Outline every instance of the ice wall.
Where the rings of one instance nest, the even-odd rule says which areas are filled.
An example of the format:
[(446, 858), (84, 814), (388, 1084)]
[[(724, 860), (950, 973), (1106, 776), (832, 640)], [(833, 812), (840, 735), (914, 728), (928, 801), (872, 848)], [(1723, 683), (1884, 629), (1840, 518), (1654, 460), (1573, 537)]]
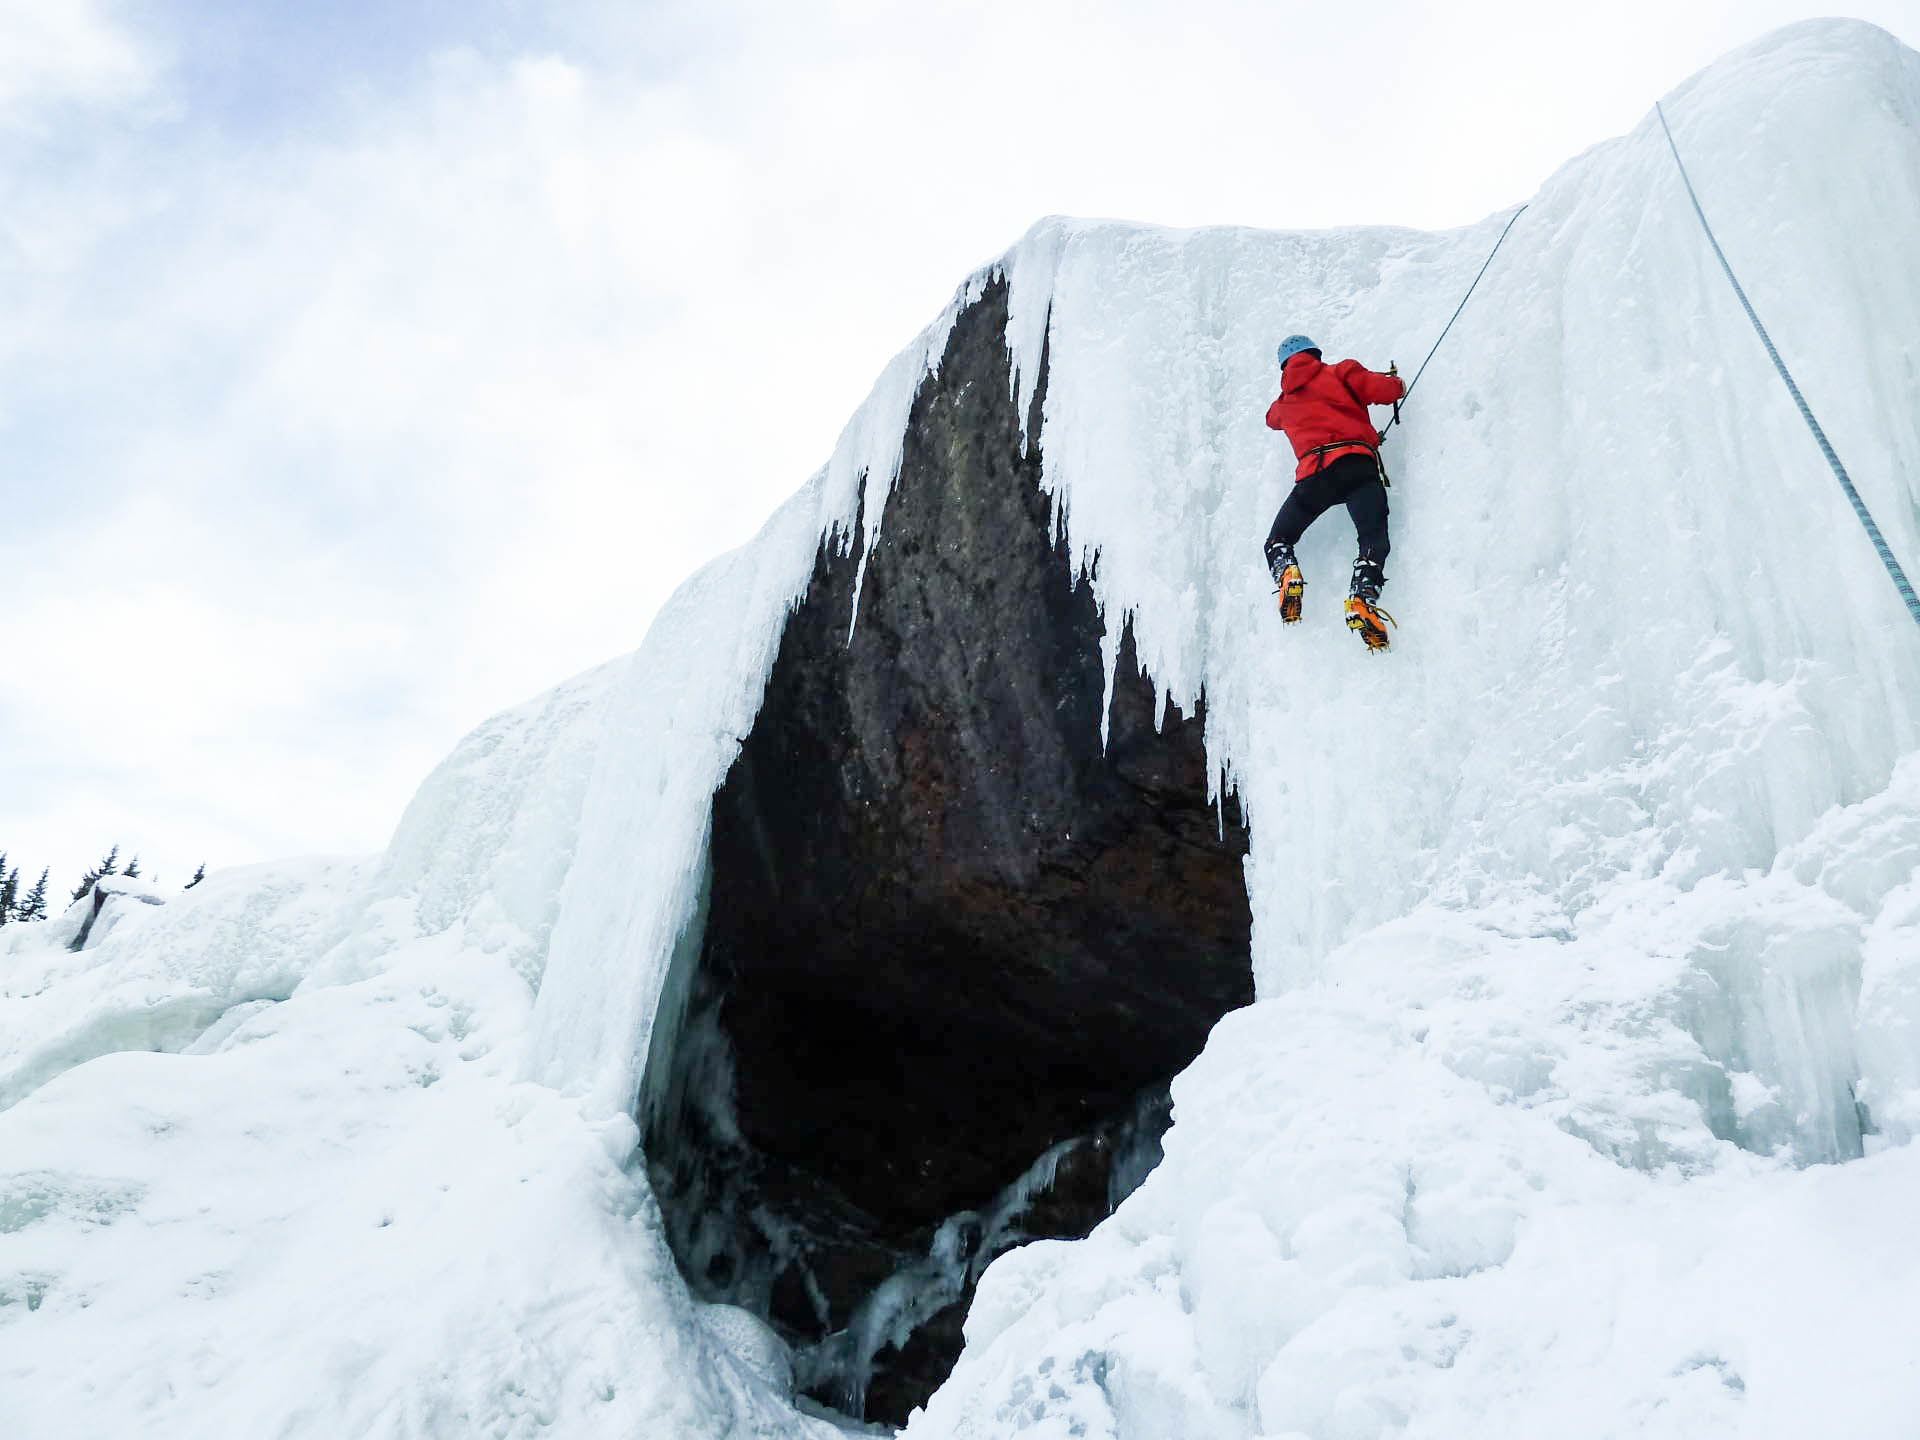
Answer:
[[(1435, 892), (1495, 880), (1562, 909), (1583, 909), (1611, 878), (1667, 867), (1676, 881), (1768, 863), (1830, 806), (1874, 794), (1914, 742), (1915, 652), (1895, 597), (1719, 274), (1652, 119), (1568, 166), (1536, 196), (1388, 445), (1397, 541), (1386, 600), (1404, 622), (1392, 665), (1370, 664), (1333, 621), (1352, 538), (1337, 514), (1308, 535), (1309, 625), (1284, 635), (1271, 624), (1268, 580), (1247, 557), (1284, 494), (1292, 464), (1259, 420), (1275, 377), (1261, 361), (1273, 335), (1300, 328), (1374, 364), (1417, 362), (1505, 220), (1444, 237), (1379, 231), (1292, 235), (1062, 225), (1028, 243), (1050, 253), (1051, 365), (1043, 437), (1047, 477), (1107, 605), (1134, 611), (1147, 668), (1180, 700), (1208, 691), (1211, 741), (1261, 818), (1284, 818), (1286, 875), (1263, 885), (1262, 980)], [(1683, 86), (1670, 107), (1710, 209), (1761, 310), (1901, 553), (1920, 555), (1914, 500), (1920, 461), (1913, 397), (1920, 298), (1910, 274), (1917, 217), (1911, 53), (1865, 27), (1797, 28)]]
[[(1391, 662), (1371, 663), (1336, 622), (1350, 540), (1337, 513), (1307, 537), (1308, 624), (1280, 633), (1256, 548), (1291, 476), (1283, 444), (1263, 427), (1272, 336), (1303, 328), (1340, 353), (1415, 363), (1473, 275), (1505, 217), (1444, 235), (1374, 230), (1294, 234), (1045, 221), (996, 266), (1010, 277), (1014, 381), (1028, 397), (1051, 345), (1042, 443), (1047, 486), (1109, 612), (1133, 614), (1146, 667), (1174, 700), (1209, 696), (1209, 750), (1265, 826), (1255, 844), (1256, 972), (1265, 994), (1314, 978), (1340, 943), (1424, 905), (1523, 917), (1536, 932), (1556, 935), (1635, 894), (1682, 898), (1706, 879), (1768, 868), (1828, 810), (1878, 794), (1915, 740), (1915, 657), (1896, 601), (1718, 272), (1651, 118), (1565, 167), (1534, 200), (1388, 445), (1397, 540), (1387, 600), (1404, 622)], [(1668, 109), (1735, 263), (1897, 550), (1920, 555), (1914, 497), (1920, 447), (1911, 400), (1920, 309), (1907, 243), (1917, 224), (1911, 53), (1874, 28), (1839, 22), (1795, 27), (1722, 63), (1675, 92)], [(952, 309), (894, 364), (824, 470), (754, 545), (691, 582), (625, 673), (620, 742), (601, 749), (535, 1020), (539, 1077), (630, 1103), (658, 978), (694, 896), (706, 803), (752, 714), (783, 616), (820, 532), (849, 528), (861, 473), (870, 521), (898, 458), (898, 425), (951, 324)]]
[[(1052, 323), (1043, 444), (1048, 479), (1108, 606), (1134, 610), (1143, 658), (1177, 698), (1207, 690), (1211, 743), (1251, 812), (1257, 1005), (1230, 1018), (1179, 1082), (1165, 1164), (1094, 1238), (1015, 1252), (986, 1274), (957, 1372), (908, 1436), (1909, 1435), (1920, 1396), (1902, 1336), (1920, 1268), (1903, 1229), (1920, 1200), (1912, 1137), (1919, 1091), (1920, 641), (1718, 270), (1652, 117), (1564, 168), (1532, 202), (1389, 445), (1397, 540), (1385, 601), (1403, 620), (1391, 661), (1370, 659), (1336, 621), (1350, 531), (1336, 513), (1306, 541), (1307, 623), (1283, 634), (1252, 551), (1286, 485), (1286, 460), (1257, 424), (1271, 378), (1250, 357), (1295, 328), (1374, 363), (1418, 360), (1505, 218), (1450, 237), (1372, 232), (1301, 237), (1061, 226), (1045, 238)], [(1819, 21), (1773, 35), (1683, 85), (1666, 107), (1720, 240), (1898, 553), (1919, 561), (1920, 57), (1870, 26)]]

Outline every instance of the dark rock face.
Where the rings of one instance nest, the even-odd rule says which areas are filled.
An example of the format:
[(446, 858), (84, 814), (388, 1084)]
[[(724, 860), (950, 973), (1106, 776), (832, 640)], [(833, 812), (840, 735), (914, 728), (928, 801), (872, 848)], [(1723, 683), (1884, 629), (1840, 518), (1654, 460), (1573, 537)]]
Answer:
[[(683, 1037), (665, 1095), (650, 1096), (647, 1153), (675, 1245), (697, 1293), (759, 1309), (796, 1343), (823, 1399), (897, 1422), (945, 1376), (957, 1351), (965, 1298), (990, 1249), (1037, 1234), (1081, 1235), (1110, 1210), (1123, 1151), (1158, 1141), (1127, 1118), (1197, 1053), (1214, 1021), (1251, 999), (1245, 833), (1234, 806), (1209, 806), (1201, 712), (1155, 724), (1155, 699), (1126, 634), (1103, 748), (1102, 618), (1054, 535), (1036, 453), (1022, 456), (1004, 346), (1006, 288), (997, 283), (957, 321), (942, 367), (914, 402), (901, 469), (854, 606), (859, 553), (823, 546), (804, 603), (789, 620), (760, 715), (713, 806), (710, 903)], [(963, 1211), (980, 1218), (948, 1228), (962, 1251), (958, 1295), (932, 1286), (915, 1332), (849, 1363), (845, 1329), (872, 1325), (862, 1303), (888, 1274), (926, 1260), (937, 1230)], [(1048, 1149), (1078, 1136), (1049, 1191), (1013, 1197), (1016, 1220), (993, 1230), (1009, 1187)]]

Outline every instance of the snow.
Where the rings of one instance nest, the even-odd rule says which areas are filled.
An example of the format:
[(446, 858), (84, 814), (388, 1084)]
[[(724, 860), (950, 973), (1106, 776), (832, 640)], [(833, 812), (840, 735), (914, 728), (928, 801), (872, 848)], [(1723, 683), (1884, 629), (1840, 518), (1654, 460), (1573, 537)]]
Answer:
[(1062, 1434), (1076, 1417), (1089, 1435), (1721, 1435), (1904, 1434), (1920, 1375), (1906, 1338), (1916, 1268), (1906, 1237), (1920, 1165), (1911, 1146), (1847, 1166), (1794, 1170), (1741, 1156), (1693, 1177), (1628, 1168), (1455, 1068), (1443, 1044), (1385, 1026), (1354, 987), (1266, 1002), (1223, 1022), (1202, 1060), (1175, 1085), (1179, 1116), (1164, 1165), (1097, 1235), (1083, 1244), (1027, 1246), (990, 1268), (969, 1318), (962, 1370), (907, 1435)]
[(220, 872), (161, 907), (138, 906), (98, 947), (69, 951), (78, 916), (0, 929), (0, 1405), (10, 1436), (530, 1436), (538, 1433), (834, 1436), (831, 1425), (797, 1418), (768, 1354), (734, 1328), (704, 1325), (680, 1282), (635, 1158), (634, 1122), (523, 1079), (534, 988), (576, 833), (614, 670), (600, 669), (480, 728), (429, 778), (379, 861), (312, 860)]
[[(1228, 1017), (1176, 1088), (1164, 1161), (1089, 1240), (1020, 1247), (986, 1268), (955, 1377), (909, 1427), (909, 1437), (1052, 1437), (1907, 1436), (1920, 1399), (1911, 1332), (1920, 1265), (1909, 1236), (1920, 1180), (1920, 654), (1903, 611), (1725, 284), (1652, 119), (1566, 165), (1534, 198), (1389, 443), (1396, 539), (1385, 600), (1403, 622), (1390, 658), (1369, 658), (1336, 618), (1351, 536), (1336, 513), (1306, 537), (1307, 623), (1281, 634), (1258, 549), (1292, 466), (1264, 425), (1274, 337), (1303, 329), (1335, 352), (1412, 369), (1507, 218), (1440, 235), (1385, 229), (1286, 234), (1049, 220), (976, 277), (887, 370), (828, 462), (749, 545), (688, 581), (634, 653), (484, 725), (427, 779), (384, 856), (225, 871), (156, 907), (122, 899), (114, 926), (76, 953), (77, 915), (0, 929), (0, 1413), (20, 1436), (830, 1436), (853, 1432), (792, 1405), (790, 1355), (748, 1315), (693, 1303), (673, 1267), (637, 1156), (633, 1114), (671, 959), (704, 901), (706, 820), (821, 540), (872, 542), (914, 391), (991, 272), (1009, 280), (1013, 385), (1025, 412), (1048, 344), (1043, 479), (1111, 622), (1132, 613), (1143, 662), (1170, 702), (1207, 696), (1209, 754), (1249, 808), (1257, 1004)], [(1703, 202), (1755, 303), (1899, 556), (1920, 560), (1920, 283), (1920, 57), (1867, 25), (1809, 21), (1720, 61), (1665, 102)]]
[[(70, 950), (95, 903), (87, 896), (47, 923), (0, 930), (0, 1104), (11, 1104), (61, 1073), (101, 1056), (127, 1050), (173, 1051), (186, 1047), (233, 1006), (290, 995), (311, 956), (330, 942), (329, 915), (356, 874), (352, 862), (308, 861), (249, 867), (216, 874), (163, 907), (128, 902), (110, 929), (97, 922), (86, 949)], [(99, 921), (115, 914), (117, 896), (163, 894), (141, 881), (114, 877), (100, 887), (110, 892)]]

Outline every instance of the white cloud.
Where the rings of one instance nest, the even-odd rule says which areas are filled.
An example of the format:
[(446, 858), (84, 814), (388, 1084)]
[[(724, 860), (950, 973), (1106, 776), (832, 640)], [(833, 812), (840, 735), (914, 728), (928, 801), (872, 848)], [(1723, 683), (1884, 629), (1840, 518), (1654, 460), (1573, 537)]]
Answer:
[(153, 79), (150, 63), (136, 43), (113, 22), (95, 0), (0, 0), (0, 133), (9, 125), (23, 124), (50, 107), (72, 103), (97, 104), (125, 101), (142, 93)]

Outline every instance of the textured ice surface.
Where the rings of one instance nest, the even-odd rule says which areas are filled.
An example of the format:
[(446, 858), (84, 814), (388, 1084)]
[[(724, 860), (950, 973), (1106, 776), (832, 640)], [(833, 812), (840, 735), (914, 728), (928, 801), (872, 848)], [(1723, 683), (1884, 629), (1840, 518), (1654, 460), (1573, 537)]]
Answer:
[[(1257, 549), (1292, 467), (1264, 425), (1274, 336), (1300, 329), (1372, 363), (1418, 361), (1505, 219), (1442, 235), (1374, 229), (1296, 235), (1045, 221), (1007, 256), (1016, 386), (1031, 396), (1049, 332), (1045, 480), (1111, 619), (1132, 611), (1143, 661), (1171, 699), (1208, 695), (1210, 753), (1249, 804), (1258, 1004), (1229, 1018), (1177, 1088), (1165, 1163), (1092, 1238), (1019, 1249), (986, 1272), (957, 1374), (910, 1431), (930, 1437), (1908, 1436), (1920, 1399), (1912, 1332), (1920, 1158), (1920, 645), (1706, 249), (1657, 131), (1646, 125), (1571, 162), (1536, 197), (1389, 444), (1397, 541), (1386, 600), (1404, 622), (1391, 658), (1368, 658), (1336, 616), (1351, 541), (1336, 514), (1307, 537), (1307, 623), (1282, 634)], [(708, 802), (747, 726), (817, 541), (878, 516), (911, 399), (978, 277), (887, 372), (830, 461), (747, 548), (700, 572), (661, 615), (640, 651), (482, 726), (426, 781), (384, 857), (230, 871), (69, 953), (75, 917), (0, 930), (0, 1414), (23, 1435), (833, 1435), (787, 1403), (785, 1354), (764, 1332), (689, 1301), (663, 1243), (629, 1121), (668, 960), (700, 898)], [(1820, 21), (1743, 50), (1675, 92), (1667, 110), (1724, 245), (1897, 551), (1919, 559), (1920, 58), (1868, 26)]]

